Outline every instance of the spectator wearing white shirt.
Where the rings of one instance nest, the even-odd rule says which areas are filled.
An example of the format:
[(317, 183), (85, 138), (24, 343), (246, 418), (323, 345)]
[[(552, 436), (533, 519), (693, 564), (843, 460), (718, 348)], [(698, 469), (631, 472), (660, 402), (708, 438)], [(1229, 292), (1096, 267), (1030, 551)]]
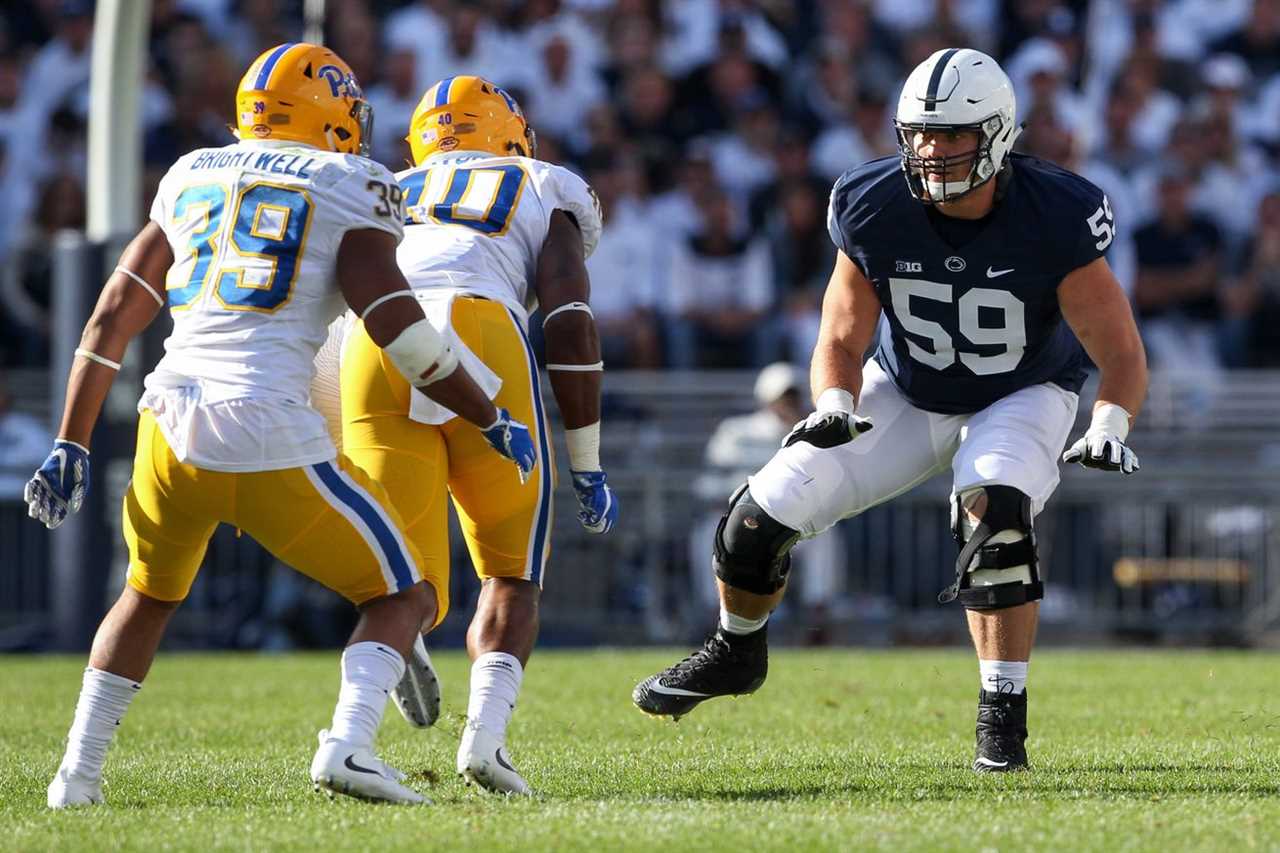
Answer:
[(1123, 173), (1128, 173), (1148, 162), (1150, 156), (1134, 139), (1133, 126), (1138, 108), (1137, 101), (1123, 81), (1117, 81), (1111, 90), (1105, 103), (1101, 127), (1089, 150), (1091, 159), (1098, 160)]
[(11, 127), (22, 129), (9, 135), (3, 169), (0, 175), (0, 238), (0, 258), (4, 257), (36, 206), (40, 182), (60, 167), (84, 165), (77, 162), (84, 146), (51, 146), (51, 120), (59, 110), (69, 105), (76, 94), (87, 94), (90, 66), (93, 4), (87, 0), (63, 0), (58, 6), (55, 37), (41, 48), (29, 64), (20, 85), (20, 95), (14, 109)]
[(560, 0), (525, 0), (520, 4), (525, 23), (523, 31), (514, 35), (511, 40), (512, 50), (531, 56), (541, 54), (549, 42), (560, 39), (566, 42), (574, 65), (570, 75), (595, 74), (605, 63), (605, 49), (600, 36), (595, 29), (587, 25), (576, 10), (566, 9)]
[(601, 70), (601, 78), (614, 93), (621, 88), (621, 82), (634, 70), (658, 67), (658, 34), (654, 23), (647, 17), (637, 14), (625, 14), (609, 18), (607, 25), (608, 47), (606, 64)]
[(1263, 79), (1280, 72), (1280, 0), (1253, 0), (1249, 15), (1239, 28), (1212, 43), (1211, 51), (1215, 53), (1230, 53), (1242, 57), (1256, 78)]
[(1066, 55), (1057, 44), (1046, 38), (1033, 38), (1024, 43), (1005, 65), (1015, 89), (1019, 111), (1026, 115), (1041, 105), (1053, 112), (1057, 124), (1071, 129), (1074, 136), (1088, 144), (1096, 132), (1093, 126), (1093, 116), (1083, 99), (1072, 90), (1067, 82), (1070, 69)]
[(660, 339), (655, 312), (660, 284), (659, 230), (655, 228), (640, 199), (639, 187), (643, 181), (639, 164), (630, 159), (604, 154), (589, 160), (587, 178), (599, 198), (605, 226), (596, 249), (586, 263), (592, 284), (591, 306), (599, 333), (604, 361), (609, 368), (658, 368), (662, 361)]
[(0, 501), (21, 501), (26, 483), (34, 470), (40, 466), (47, 452), (51, 437), (48, 427), (35, 417), (16, 410), (7, 389), (4, 375), (0, 371)]
[(823, 132), (814, 142), (811, 161), (815, 172), (832, 182), (854, 165), (894, 153), (897, 149), (884, 98), (872, 91), (859, 96), (851, 121), (834, 125)]
[[(675, 169), (676, 183), (650, 201), (650, 216), (663, 233), (662, 245), (670, 247), (684, 243), (688, 238), (704, 227), (704, 212), (706, 200), (717, 190), (709, 143), (699, 139), (692, 142)], [(672, 171), (671, 165), (667, 164), (667, 171)]]
[(1152, 154), (1163, 149), (1174, 126), (1182, 114), (1183, 106), (1176, 97), (1158, 86), (1159, 61), (1151, 57), (1134, 57), (1126, 66), (1122, 74), (1122, 79), (1136, 105), (1131, 132), (1134, 143)]
[(776, 175), (775, 159), (780, 130), (779, 117), (769, 102), (761, 96), (744, 104), (732, 131), (716, 137), (712, 144), (712, 158), (718, 183), (732, 195), (742, 211), (753, 192), (773, 181)]
[[(493, 23), (481, 8), (470, 3), (453, 5), (445, 14), (442, 27), (437, 29), (430, 16), (418, 14), (406, 20), (411, 25), (403, 30), (394, 29), (389, 23), (384, 29), (385, 42), (392, 47), (413, 49), (417, 56), (418, 89), (424, 92), (431, 85), (448, 76), (463, 75), (481, 76), (503, 86), (518, 82), (521, 75), (520, 65), (527, 57), (511, 49), (510, 41)], [(351, 61), (344, 52), (343, 58)]]
[(662, 51), (664, 68), (674, 75), (688, 74), (698, 67), (712, 62), (721, 51), (721, 39), (725, 29), (740, 29), (745, 49), (752, 60), (780, 70), (788, 60), (786, 42), (764, 15), (749, 0), (681, 0), (667, 5), (665, 11), (668, 17), (668, 36)]
[(583, 150), (590, 142), (587, 132), (587, 114), (604, 99), (604, 87), (594, 70), (574, 58), (572, 42), (557, 31), (544, 41), (538, 56), (541, 61), (532, 66), (522, 83), (527, 93), (524, 105), (531, 124), (541, 134), (553, 134), (577, 150)]
[(761, 366), (771, 360), (778, 343), (776, 324), (764, 322), (775, 301), (772, 263), (767, 241), (746, 236), (735, 220), (734, 203), (724, 191), (714, 191), (703, 201), (704, 227), (699, 234), (673, 249), (667, 297), (667, 332), (668, 364), (680, 368)]
[(375, 118), (371, 143), (371, 155), (394, 172), (404, 168), (411, 156), (405, 137), (414, 110), (423, 93), (417, 86), (416, 53), (401, 47), (390, 51), (385, 57), (381, 82), (367, 90), (367, 98), (373, 108)]

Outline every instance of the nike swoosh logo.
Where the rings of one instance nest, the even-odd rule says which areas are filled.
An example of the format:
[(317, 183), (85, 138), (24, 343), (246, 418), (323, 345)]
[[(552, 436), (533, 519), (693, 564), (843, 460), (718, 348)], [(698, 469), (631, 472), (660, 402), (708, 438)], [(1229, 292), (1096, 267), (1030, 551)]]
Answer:
[(59, 448), (53, 451), (52, 455), (58, 459), (59, 471), (58, 484), (60, 488), (65, 478), (65, 468), (67, 459), (67, 455), (64, 449)]
[(649, 689), (664, 695), (695, 697), (709, 697), (710, 694), (696, 692), (680, 688), (671, 687), (664, 685), (660, 678), (649, 685)]
[(501, 747), (495, 752), (495, 757), (498, 764), (507, 770), (513, 773), (517, 772), (513, 766), (505, 759)]
[(354, 763), (353, 759), (353, 755), (348, 755), (344, 761), (344, 766), (350, 770), (357, 772), (377, 775), (381, 775), (378, 770), (360, 766)]
[(994, 270), (989, 266), (986, 271), (987, 278), (995, 278), (1014, 271), (1015, 268), (1011, 268), (1002, 270)]
[(998, 768), (1008, 766), (1009, 762), (1005, 761), (997, 762), (984, 757), (980, 757), (976, 759), (976, 763), (986, 766)]

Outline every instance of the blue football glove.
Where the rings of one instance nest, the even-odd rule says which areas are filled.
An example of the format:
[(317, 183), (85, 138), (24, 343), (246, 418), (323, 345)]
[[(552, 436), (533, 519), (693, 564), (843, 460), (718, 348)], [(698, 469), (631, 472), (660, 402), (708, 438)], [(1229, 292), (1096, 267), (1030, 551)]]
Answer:
[(571, 471), (571, 479), (580, 508), (578, 517), (584, 528), (590, 532), (600, 534), (609, 532), (618, 517), (619, 504), (613, 492), (606, 483), (606, 474), (602, 471)]
[(64, 440), (57, 440), (49, 456), (25, 487), (24, 494), (29, 516), (44, 523), (49, 530), (61, 525), (69, 513), (75, 513), (80, 509), (87, 494), (90, 483), (89, 451), (79, 444)]
[(530, 431), (525, 425), (513, 419), (507, 409), (501, 408), (496, 423), (481, 431), (485, 438), (498, 453), (516, 463), (521, 484), (525, 483), (538, 462)]

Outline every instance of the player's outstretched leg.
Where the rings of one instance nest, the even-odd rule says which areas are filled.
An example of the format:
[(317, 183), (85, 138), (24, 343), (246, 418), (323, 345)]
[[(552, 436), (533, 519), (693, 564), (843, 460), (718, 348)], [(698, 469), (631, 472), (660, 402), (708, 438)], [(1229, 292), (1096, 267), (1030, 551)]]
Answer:
[(677, 720), (702, 702), (710, 698), (751, 694), (763, 684), (767, 675), (767, 626), (745, 635), (734, 634), (720, 627), (706, 639), (702, 647), (686, 658), (637, 684), (633, 692), (633, 701), (643, 712), (657, 716), (669, 716)]
[(782, 597), (790, 564), (789, 551), (799, 538), (799, 533), (772, 518), (754, 499), (745, 485), (730, 499), (730, 508), (716, 531), (713, 562), (717, 576), (721, 605), (719, 628), (705, 641), (703, 647), (678, 663), (640, 682), (633, 691), (633, 701), (645, 713), (678, 719), (703, 701), (719, 696), (749, 694), (761, 687), (767, 675), (767, 619)]
[(978, 772), (1005, 772), (1027, 768), (1028, 762), (1025, 746), (1027, 735), (1027, 693), (990, 692), (981, 689), (979, 699), (976, 732), (976, 748), (973, 769)]
[(102, 772), (110, 742), (149, 669), (169, 619), (179, 604), (151, 598), (127, 586), (97, 631), (62, 761), (47, 791), (47, 806), (54, 809), (103, 803)]
[(538, 607), (541, 590), (537, 583), (519, 578), (491, 577), (484, 580), (467, 638), (468, 650), (473, 660), (467, 719), (456, 756), (456, 770), (465, 781), (495, 793), (514, 795), (532, 794), (530, 786), (515, 768), (506, 747), (506, 731), (514, 710), (523, 678), (524, 668), (532, 651), (538, 628)]
[(406, 775), (378, 759), (373, 751), (374, 740), (384, 712), (388, 696), (405, 674), (405, 654), (411, 647), (425, 620), (432, 617), (433, 597), (426, 584), (419, 582), (404, 590), (364, 604), (361, 618), (342, 657), (340, 694), (331, 727), (319, 733), (319, 746), (309, 771), (316, 788), (368, 800), (418, 805), (430, 801), (402, 783)]
[(425, 645), (424, 639), (420, 634), (416, 639), (406, 663), (405, 673), (394, 690), (393, 697), (397, 708), (408, 723), (417, 728), (426, 728), (435, 724), (440, 715), (441, 691), (440, 682)]

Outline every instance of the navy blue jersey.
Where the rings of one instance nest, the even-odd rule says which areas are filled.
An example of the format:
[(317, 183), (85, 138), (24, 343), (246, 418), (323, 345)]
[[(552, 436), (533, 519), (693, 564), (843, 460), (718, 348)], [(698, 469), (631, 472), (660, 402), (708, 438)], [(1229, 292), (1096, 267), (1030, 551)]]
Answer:
[(1084, 353), (1061, 315), (1056, 289), (1068, 273), (1102, 256), (1115, 235), (1110, 206), (1101, 190), (1086, 180), (1040, 159), (1013, 153), (1010, 179), (992, 213), (979, 223), (938, 232), (926, 206), (911, 196), (897, 155), (871, 161), (846, 172), (833, 187), (828, 219), (831, 238), (873, 284), (883, 306), (876, 359), (914, 406), (945, 414), (973, 413), (1022, 388), (1050, 381), (1076, 393), (1084, 382)]

